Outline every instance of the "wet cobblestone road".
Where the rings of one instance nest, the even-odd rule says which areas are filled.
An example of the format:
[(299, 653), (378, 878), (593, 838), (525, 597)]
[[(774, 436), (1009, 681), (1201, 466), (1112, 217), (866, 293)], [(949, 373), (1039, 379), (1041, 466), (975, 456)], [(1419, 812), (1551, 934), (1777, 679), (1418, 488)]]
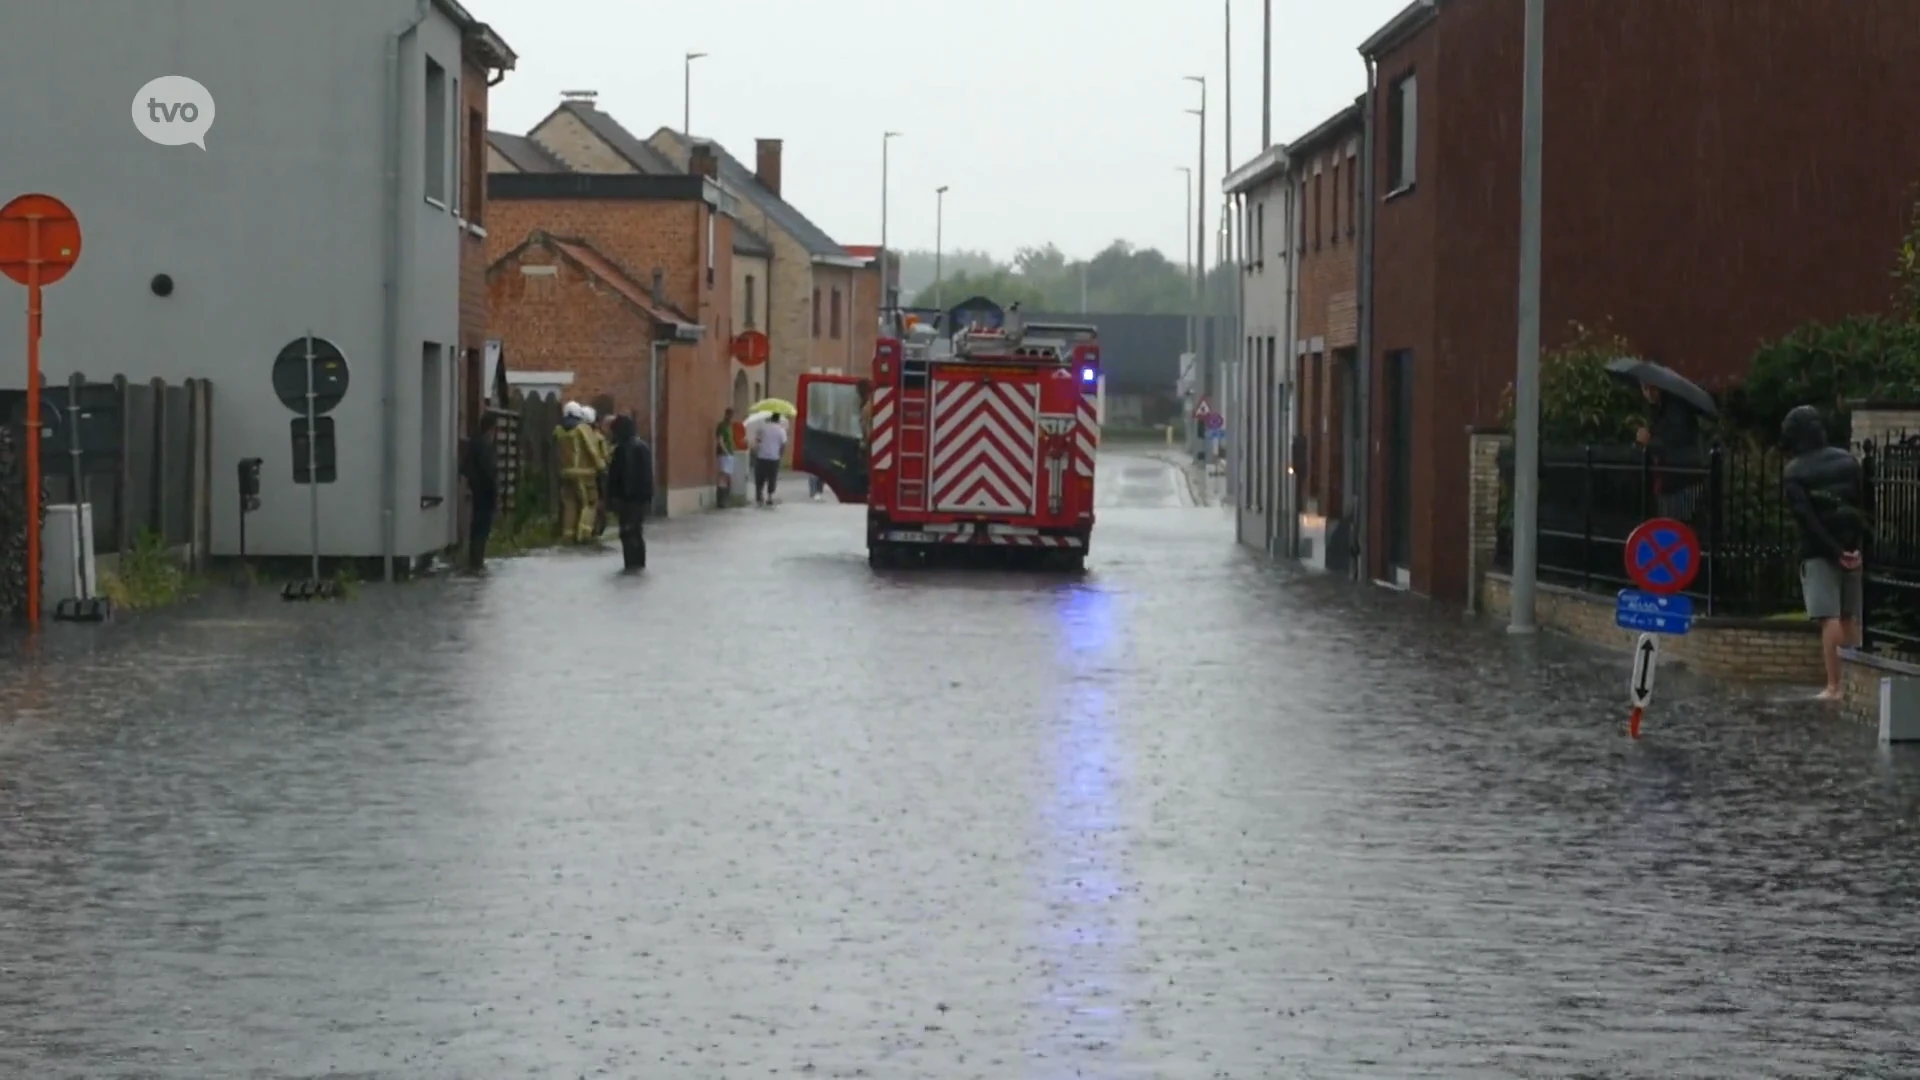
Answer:
[(1088, 577), (868, 570), (857, 509), (801, 503), (661, 525), (645, 578), (619, 578), (616, 555), (548, 555), (498, 564), (490, 581), (430, 581), (312, 607), (237, 596), (103, 629), (56, 628), (41, 660), (7, 659), (0, 726), (0, 1077), (98, 1077), (1209, 1078), (1913, 1076), (1920, 1073), (1918, 758), (1774, 694), (1737, 694), (1667, 674), (1642, 744), (1620, 736), (1625, 661), (1552, 638), (1516, 642), (1414, 599), (1276, 572), (1234, 548), (1224, 511), (1186, 508), (1173, 470), (1145, 459), (1107, 459), (1110, 492)]

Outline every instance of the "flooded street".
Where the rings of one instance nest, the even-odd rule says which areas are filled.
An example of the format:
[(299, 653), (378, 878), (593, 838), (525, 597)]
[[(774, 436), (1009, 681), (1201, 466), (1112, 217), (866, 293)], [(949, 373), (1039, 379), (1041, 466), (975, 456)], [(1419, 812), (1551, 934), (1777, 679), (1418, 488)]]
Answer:
[(1729, 690), (1665, 671), (1643, 742), (1624, 739), (1626, 660), (1555, 637), (1516, 641), (1425, 600), (1282, 572), (1234, 545), (1227, 511), (1194, 507), (1178, 470), (1146, 457), (1106, 456), (1099, 524), (1087, 576), (868, 569), (859, 508), (806, 503), (804, 483), (781, 487), (790, 503), (657, 525), (647, 574), (621, 578), (616, 551), (496, 561), (490, 578), (369, 587), (341, 604), (286, 605), (268, 588), (106, 628), (54, 627), (38, 660), (11, 644), (0, 702), (0, 1077), (529, 1077), (1212, 1078), (1913, 1076), (1920, 1073), (1919, 751), (1888, 751), (1789, 692)]

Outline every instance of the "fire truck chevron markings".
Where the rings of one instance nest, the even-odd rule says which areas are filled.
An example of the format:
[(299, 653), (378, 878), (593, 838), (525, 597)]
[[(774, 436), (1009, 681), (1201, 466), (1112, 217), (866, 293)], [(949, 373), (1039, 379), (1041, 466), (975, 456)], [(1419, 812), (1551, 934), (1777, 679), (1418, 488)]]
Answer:
[(937, 453), (935, 465), (937, 473), (944, 480), (949, 473), (966, 473), (989, 467), (999, 473), (1017, 491), (1032, 487), (1031, 465), (1022, 468), (1022, 457), (1030, 461), (1033, 455), (1030, 447), (1023, 452), (992, 421), (982, 418), (957, 433), (941, 432), (943, 443), (960, 448), (950, 452)]

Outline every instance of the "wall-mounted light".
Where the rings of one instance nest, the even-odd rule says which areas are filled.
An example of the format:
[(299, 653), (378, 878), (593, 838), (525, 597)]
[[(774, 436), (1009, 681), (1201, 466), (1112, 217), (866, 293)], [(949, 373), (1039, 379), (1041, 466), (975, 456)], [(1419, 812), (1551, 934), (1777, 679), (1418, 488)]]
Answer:
[(150, 282), (150, 288), (154, 295), (161, 297), (168, 297), (174, 291), (174, 282), (170, 275), (163, 273), (155, 275)]

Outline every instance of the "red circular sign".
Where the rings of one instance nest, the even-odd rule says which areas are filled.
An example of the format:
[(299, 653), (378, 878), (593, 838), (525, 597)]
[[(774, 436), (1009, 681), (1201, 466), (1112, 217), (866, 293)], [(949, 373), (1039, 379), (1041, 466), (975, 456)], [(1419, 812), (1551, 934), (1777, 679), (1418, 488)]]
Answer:
[(38, 261), (38, 285), (49, 285), (65, 276), (77, 260), (81, 247), (81, 232), (74, 213), (59, 199), (44, 194), (27, 194), (15, 198), (0, 209), (0, 273), (23, 285), (33, 284), (29, 270), (31, 262)]
[(1658, 595), (1668, 595), (1681, 592), (1693, 582), (1700, 569), (1701, 551), (1697, 536), (1689, 526), (1675, 519), (1657, 518), (1642, 523), (1631, 532), (1625, 543), (1625, 568), (1628, 576), (1641, 590)]
[(765, 363), (770, 357), (770, 346), (766, 334), (757, 331), (749, 330), (736, 335), (732, 342), (731, 353), (734, 359), (746, 366), (758, 366)]

